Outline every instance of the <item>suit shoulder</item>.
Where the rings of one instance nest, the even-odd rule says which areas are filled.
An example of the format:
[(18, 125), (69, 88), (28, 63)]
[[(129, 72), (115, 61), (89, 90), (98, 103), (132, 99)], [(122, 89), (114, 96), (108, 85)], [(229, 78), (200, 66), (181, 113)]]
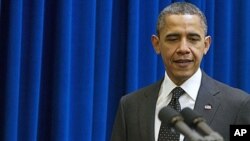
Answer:
[(250, 95), (246, 92), (238, 88), (233, 87), (229, 85), (213, 79), (213, 81), (214, 83), (222, 94), (224, 96), (230, 99), (238, 100), (243, 101), (244, 101), (250, 98)]
[(226, 93), (229, 94), (238, 94), (236, 95), (241, 96), (245, 97), (250, 95), (246, 92), (238, 88), (233, 87), (229, 85), (215, 80), (216, 82), (214, 83), (218, 83), (216, 85), (222, 90)]
[(227, 103), (227, 102), (234, 103), (240, 103), (246, 101), (248, 101), (250, 96), (248, 93), (238, 88), (233, 87), (227, 84), (214, 79), (204, 73), (203, 72), (202, 82), (203, 88), (204, 88), (213, 94), (217, 95), (219, 99)]
[(135, 91), (129, 93), (125, 95), (121, 98), (121, 102), (130, 101), (137, 101), (143, 97), (146, 96), (153, 96), (154, 94), (159, 92), (161, 86), (162, 80), (161, 80), (157, 81), (157, 82), (141, 88)]

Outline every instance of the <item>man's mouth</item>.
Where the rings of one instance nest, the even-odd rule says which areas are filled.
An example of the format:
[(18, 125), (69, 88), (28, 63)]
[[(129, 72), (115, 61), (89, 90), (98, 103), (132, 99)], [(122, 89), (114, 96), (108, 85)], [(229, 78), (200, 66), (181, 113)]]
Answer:
[(182, 67), (186, 67), (192, 63), (193, 63), (193, 60), (187, 59), (178, 59), (180, 60), (175, 60), (173, 61), (177, 66)]

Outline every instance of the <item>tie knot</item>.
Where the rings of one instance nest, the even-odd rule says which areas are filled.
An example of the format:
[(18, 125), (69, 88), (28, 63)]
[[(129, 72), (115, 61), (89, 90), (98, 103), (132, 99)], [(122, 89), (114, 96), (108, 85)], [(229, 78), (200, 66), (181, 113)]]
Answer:
[(179, 99), (180, 96), (186, 92), (180, 87), (177, 87), (173, 89), (172, 92), (173, 96), (172, 94), (172, 98), (177, 99)]

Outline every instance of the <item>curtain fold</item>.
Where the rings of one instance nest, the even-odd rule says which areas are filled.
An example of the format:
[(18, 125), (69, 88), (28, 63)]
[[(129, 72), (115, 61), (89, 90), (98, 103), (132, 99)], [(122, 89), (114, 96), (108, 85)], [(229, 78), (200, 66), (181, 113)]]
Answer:
[(95, 48), (95, 62), (94, 83), (95, 89), (94, 87), (93, 108), (93, 120), (92, 125), (93, 129), (92, 136), (92, 140), (96, 140), (96, 141), (105, 139), (106, 137), (106, 133), (107, 125), (106, 120), (108, 112), (108, 106), (107, 102), (109, 98), (108, 96), (109, 90), (109, 78), (111, 77), (109, 73), (110, 67), (110, 55), (112, 36), (110, 30), (111, 32), (112, 26), (112, 16), (113, 6), (112, 1), (106, 0), (102, 0), (104, 1), (97, 1), (96, 14), (96, 28), (95, 35), (96, 33), (95, 40), (96, 43)]
[[(250, 68), (249, 62), (250, 58), (249, 54), (250, 50), (249, 48), (250, 44), (249, 40), (250, 38), (250, 34), (249, 36), (248, 31), (250, 31), (249, 22), (250, 24), (250, 19), (248, 15), (248, 14), (250, 11), (250, 9), (247, 7), (250, 7), (250, 3), (249, 1), (243, 2), (245, 1), (241, 1), (238, 7), (240, 8), (234, 8), (237, 9), (237, 18), (234, 22), (237, 24), (238, 23), (239, 25), (236, 25), (236, 26), (238, 30), (236, 31), (235, 32), (235, 39), (237, 44), (235, 44), (236, 48), (236, 52), (238, 55), (232, 54), (237, 58), (238, 70), (235, 66), (234, 69), (235, 73), (236, 72), (234, 76), (236, 78), (233, 80), (237, 81), (234, 83), (235, 86), (240, 87), (245, 90), (250, 91), (250, 82), (248, 76), (249, 76)], [(246, 77), (247, 75), (247, 79)]]
[[(97, 42), (95, 42), (96, 33), (95, 33), (97, 29), (96, 24), (96, 1), (82, 1), (73, 1), (73, 5), (72, 32), (72, 47), (71, 70), (71, 78), (70, 85), (71, 83), (70, 100), (70, 123), (69, 127), (70, 131), (70, 136), (69, 140), (92, 140), (93, 128), (93, 122), (94, 118), (93, 116), (94, 112), (94, 108), (95, 72), (95, 63), (96, 57), (95, 53), (96, 47)], [(107, 103), (104, 100), (103, 103)]]
[[(44, 6), (44, 1), (40, 1), (36, 3), (28, 2), (23, 0), (23, 5), (28, 5), (23, 10), (22, 32), (21, 39), (22, 37), (21, 50), (21, 66), (20, 72), (21, 74), (19, 83), (20, 87), (19, 91), (20, 95), (19, 99), (18, 128), (18, 137), (21, 140), (33, 141), (36, 140), (38, 129), (38, 121), (40, 90), (41, 79), (42, 57), (43, 36)], [(10, 133), (12, 137), (12, 130)], [(7, 138), (6, 138), (6, 140), (12, 140)], [(10, 65), (14, 65), (14, 63)]]
[(12, 140), (16, 140), (17, 139), (18, 129), (18, 123), (19, 103), (19, 99), (20, 95), (19, 91), (20, 87), (19, 83), (20, 81), (21, 51), (22, 27), (22, 17), (23, 9), (22, 4), (24, 4), (20, 1), (11, 1), (9, 4), (9, 10), (8, 12), (10, 13), (9, 20), (9, 25), (7, 39), (6, 41), (8, 45), (8, 48), (6, 54), (7, 54), (6, 63), (6, 71), (9, 72), (5, 74), (6, 79), (6, 90), (5, 94), (7, 95), (5, 98), (5, 109), (4, 121), (5, 137), (8, 139)]
[[(173, 2), (185, 0), (152, 0), (147, 1), (139, 0), (40, 0), (34, 1), (26, 0), (0, 0), (0, 132), (0, 141), (109, 141), (119, 99), (126, 94), (163, 78), (164, 74), (164, 67), (160, 56), (156, 55), (151, 43), (151, 35), (155, 33), (156, 24), (159, 12), (167, 5)], [(212, 44), (208, 53), (204, 58), (202, 64), (202, 69), (217, 80), (250, 92), (250, 56), (250, 42), (249, 28), (250, 19), (249, 14), (250, 1), (222, 0), (186, 0), (196, 5), (206, 14), (208, 22), (208, 32), (212, 37)]]

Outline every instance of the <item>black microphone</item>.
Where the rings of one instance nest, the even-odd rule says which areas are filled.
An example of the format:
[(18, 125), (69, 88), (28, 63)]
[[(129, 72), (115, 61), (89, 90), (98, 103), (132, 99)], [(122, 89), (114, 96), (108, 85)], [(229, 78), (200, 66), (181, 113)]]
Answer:
[(206, 136), (206, 138), (212, 138), (212, 140), (219, 141), (223, 141), (223, 140), (222, 136), (218, 133), (212, 130), (207, 124), (204, 118), (202, 118), (202, 116), (196, 112), (187, 107), (188, 108), (184, 108), (181, 112), (181, 114), (184, 118), (184, 121), (191, 127), (198, 130), (201, 134)]
[(166, 106), (161, 109), (158, 115), (159, 119), (163, 122), (162, 123), (166, 124), (171, 127), (173, 127), (178, 131), (184, 135), (189, 141), (200, 141), (204, 140), (203, 137), (193, 130), (191, 129), (184, 123), (183, 118), (177, 111), (173, 109), (169, 106)]

